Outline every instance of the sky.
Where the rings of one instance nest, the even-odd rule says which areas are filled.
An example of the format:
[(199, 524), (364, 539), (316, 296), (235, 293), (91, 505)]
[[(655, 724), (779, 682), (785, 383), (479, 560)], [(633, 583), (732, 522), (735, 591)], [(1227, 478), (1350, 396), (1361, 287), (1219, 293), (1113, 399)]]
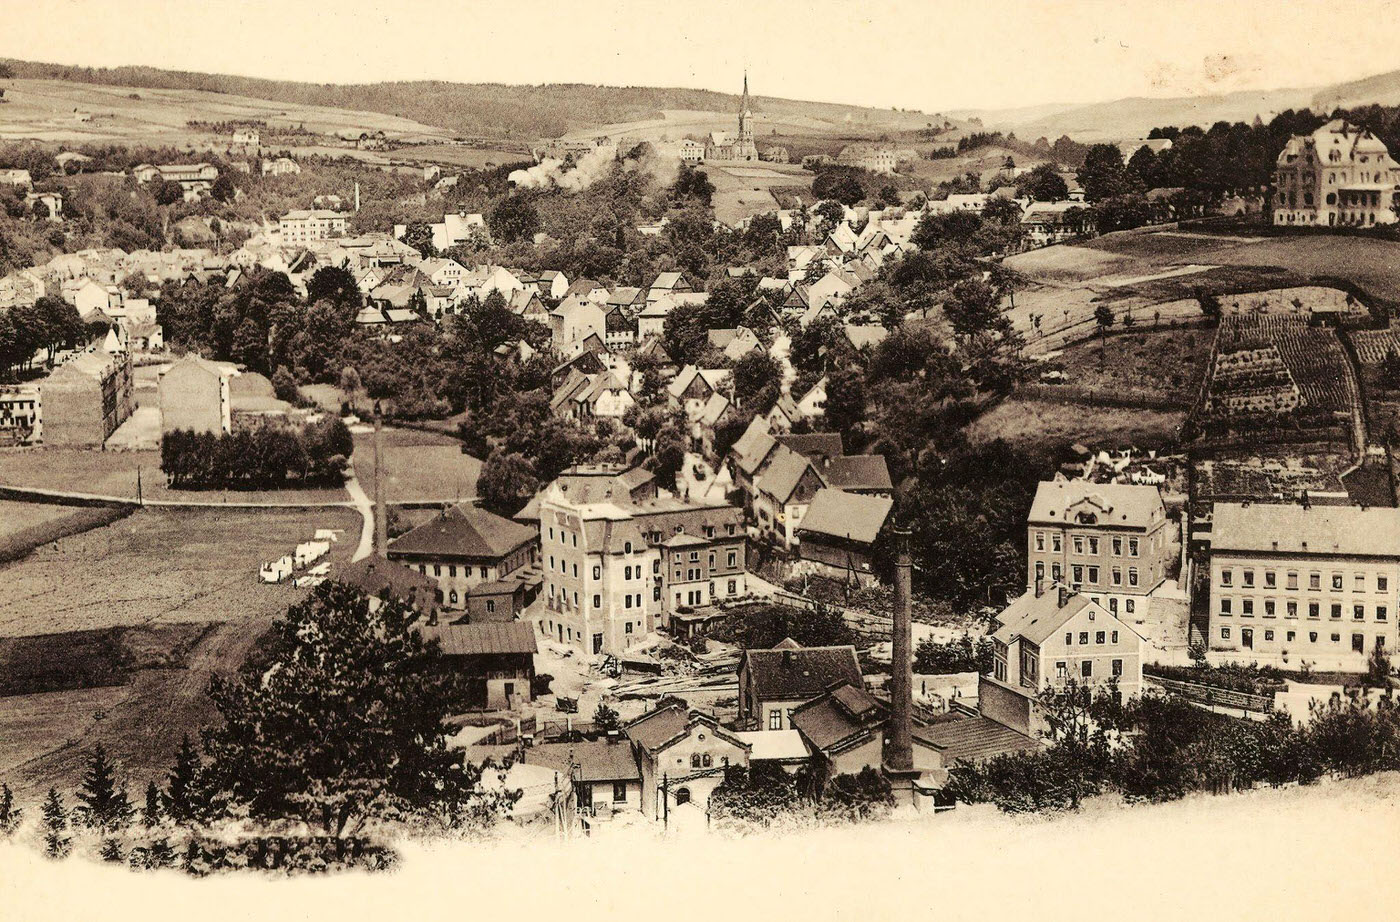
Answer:
[(801, 0), (632, 0), (608, 3), (591, 0), (434, 0), (1, 0), (0, 56), (87, 66), (149, 65), (162, 68), (334, 83), (429, 79), (533, 84), (563, 82), (694, 87), (736, 92), (745, 67), (755, 94), (936, 112), (1320, 85), (1400, 68), (1400, 0)]

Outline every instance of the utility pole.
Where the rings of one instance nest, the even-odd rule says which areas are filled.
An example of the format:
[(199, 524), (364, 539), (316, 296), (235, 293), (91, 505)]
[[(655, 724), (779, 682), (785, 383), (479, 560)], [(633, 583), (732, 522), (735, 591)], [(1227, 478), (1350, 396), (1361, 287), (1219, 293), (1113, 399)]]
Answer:
[(376, 400), (374, 405), (373, 434), (374, 481), (373, 488), (374, 542), (373, 553), (382, 556), (387, 556), (387, 520), (386, 511), (383, 503), (381, 466), (382, 462), (381, 444), (382, 422), (380, 401)]

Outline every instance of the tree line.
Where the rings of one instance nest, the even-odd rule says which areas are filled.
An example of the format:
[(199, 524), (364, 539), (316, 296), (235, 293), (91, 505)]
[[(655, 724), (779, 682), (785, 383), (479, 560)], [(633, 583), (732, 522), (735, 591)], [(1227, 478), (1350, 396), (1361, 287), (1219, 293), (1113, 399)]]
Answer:
[(337, 485), (353, 449), (353, 438), (340, 418), (328, 417), (303, 427), (266, 423), (228, 433), (199, 432), (180, 430), (164, 433), (161, 449), (161, 467), (171, 487), (190, 489), (277, 489), (293, 484), (307, 485)]

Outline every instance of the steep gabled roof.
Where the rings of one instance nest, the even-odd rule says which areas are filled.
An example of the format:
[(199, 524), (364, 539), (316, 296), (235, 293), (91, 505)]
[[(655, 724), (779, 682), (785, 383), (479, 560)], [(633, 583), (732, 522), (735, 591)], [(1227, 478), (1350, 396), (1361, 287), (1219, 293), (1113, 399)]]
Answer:
[(786, 503), (808, 470), (816, 472), (816, 468), (808, 458), (781, 445), (776, 448), (772, 460), (757, 485), (760, 490), (770, 495), (779, 503)]
[(881, 455), (834, 456), (823, 469), (823, 475), (829, 485), (846, 490), (892, 490), (893, 486), (885, 457)]
[(774, 436), (779, 443), (815, 461), (822, 462), (841, 457), (844, 449), (840, 433), (832, 432), (797, 433), (788, 433)]
[(761, 700), (793, 700), (818, 696), (834, 685), (848, 683), (861, 688), (863, 680), (855, 648), (851, 645), (819, 647), (782, 647), (771, 649), (748, 649), (742, 654), (742, 663), (747, 665), (754, 694)]
[(528, 764), (536, 764), (551, 768), (562, 773), (569, 773), (571, 766), (576, 772), (577, 780), (584, 782), (630, 781), (640, 779), (640, 773), (631, 747), (623, 742), (598, 741), (539, 743), (524, 750), (523, 760)]
[(444, 623), (433, 625), (419, 625), (418, 629), (425, 639), (439, 639), (444, 654), (456, 656), (515, 654), (520, 655), (537, 653), (538, 649), (533, 625), (526, 621), (472, 624)]
[(753, 476), (768, 458), (778, 443), (769, 433), (766, 419), (762, 417), (755, 417), (740, 437), (731, 448), (731, 452), (734, 456), (736, 465), (748, 476)]
[(885, 497), (851, 493), (829, 487), (818, 490), (800, 524), (797, 531), (848, 539), (870, 545), (875, 541), (888, 518), (893, 506), (893, 501)]

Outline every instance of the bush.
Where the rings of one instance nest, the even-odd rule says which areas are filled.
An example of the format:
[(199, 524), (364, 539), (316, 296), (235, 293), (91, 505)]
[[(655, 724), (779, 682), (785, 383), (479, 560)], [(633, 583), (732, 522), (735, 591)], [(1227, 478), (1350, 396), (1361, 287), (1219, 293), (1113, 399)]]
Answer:
[(216, 435), (185, 430), (167, 433), (163, 438), (161, 466), (173, 488), (275, 489), (292, 484), (338, 484), (353, 449), (353, 440), (342, 420), (329, 417), (300, 430), (286, 426), (263, 425), (250, 429)]

